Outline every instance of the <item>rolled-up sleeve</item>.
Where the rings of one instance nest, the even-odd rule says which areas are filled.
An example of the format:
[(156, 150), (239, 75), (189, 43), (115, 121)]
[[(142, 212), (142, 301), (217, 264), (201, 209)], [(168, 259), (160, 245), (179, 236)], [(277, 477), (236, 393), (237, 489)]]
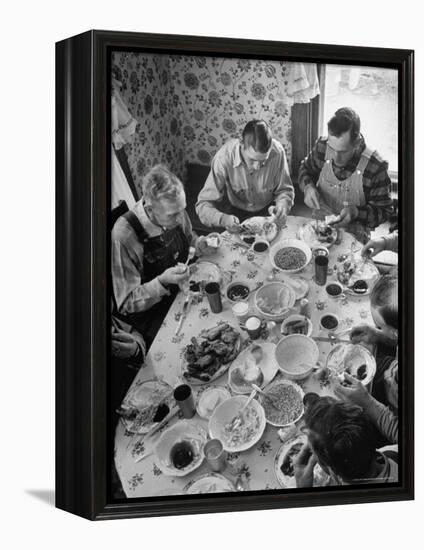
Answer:
[(198, 196), (198, 200), (196, 206), (196, 211), (202, 223), (207, 226), (219, 226), (221, 225), (223, 213), (216, 208), (215, 203), (222, 200), (225, 192), (225, 185), (227, 177), (225, 167), (218, 154), (214, 158), (211, 165), (211, 169), (204, 186)]
[(357, 221), (361, 222), (369, 227), (374, 228), (385, 222), (394, 211), (393, 201), (391, 197), (391, 181), (387, 171), (383, 166), (383, 169), (379, 170), (372, 178), (367, 185), (364, 185), (364, 190), (366, 205), (358, 207), (358, 214)]
[(294, 190), (292, 182), (290, 175), (289, 168), (286, 156), (283, 150), (282, 153), (279, 164), (278, 168), (277, 181), (274, 191), (274, 198), (276, 205), (282, 205), (289, 212), (293, 206), (294, 198)]
[(132, 254), (125, 245), (118, 239), (112, 239), (111, 261), (112, 265), (112, 281), (115, 300), (118, 311), (123, 314), (128, 314), (140, 312), (147, 310), (160, 301), (163, 296), (170, 293), (162, 285), (157, 277), (145, 283), (142, 283), (142, 265), (139, 265), (139, 258)]

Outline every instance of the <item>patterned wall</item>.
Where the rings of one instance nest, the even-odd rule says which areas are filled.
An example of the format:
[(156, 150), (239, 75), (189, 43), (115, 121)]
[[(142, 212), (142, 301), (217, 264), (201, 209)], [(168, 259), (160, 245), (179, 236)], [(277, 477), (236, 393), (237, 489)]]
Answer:
[(167, 164), (180, 178), (184, 179), (185, 163), (192, 162), (209, 165), (212, 158), (221, 145), (230, 138), (239, 136), (246, 122), (254, 118), (261, 118), (267, 121), (273, 130), (274, 136), (283, 144), (290, 159), (291, 105), (289, 75), (293, 63), (269, 62), (257, 60), (212, 58), (196, 56), (175, 56), (120, 52), (115, 52), (112, 59), (113, 75), (122, 81), (122, 95), (131, 113), (139, 122), (131, 144), (126, 147), (130, 165), (137, 187), (149, 168), (159, 162)]

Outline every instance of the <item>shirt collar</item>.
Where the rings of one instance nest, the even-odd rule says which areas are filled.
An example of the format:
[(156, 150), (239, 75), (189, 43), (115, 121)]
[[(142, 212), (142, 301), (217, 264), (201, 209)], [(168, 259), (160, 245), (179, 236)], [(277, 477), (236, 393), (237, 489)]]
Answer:
[(148, 216), (145, 209), (142, 198), (141, 200), (137, 202), (133, 209), (134, 212), (138, 218), (146, 232), (150, 237), (160, 236), (163, 232), (163, 229), (159, 226), (153, 223)]
[[(234, 153), (233, 166), (235, 168), (241, 165), (245, 165), (244, 161), (241, 154), (241, 144), (237, 139), (237, 141)], [(274, 143), (273, 139), (272, 142), (270, 153), (267, 159), (262, 165), (262, 166), (268, 163), (269, 159), (275, 154)]]

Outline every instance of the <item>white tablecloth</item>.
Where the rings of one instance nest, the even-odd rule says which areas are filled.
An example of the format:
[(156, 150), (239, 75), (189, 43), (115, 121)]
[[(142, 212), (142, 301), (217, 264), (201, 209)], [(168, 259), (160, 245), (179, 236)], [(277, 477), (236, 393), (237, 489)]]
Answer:
[[(221, 318), (237, 327), (237, 323), (232, 313), (230, 301), (223, 299), (223, 311), (218, 314), (211, 313), (206, 297), (198, 304), (192, 304), (179, 334), (175, 337), (175, 331), (182, 307), (184, 297), (181, 292), (176, 298), (148, 353), (145, 364), (136, 377), (129, 392), (144, 380), (159, 378), (174, 386), (181, 382), (181, 360), (182, 352), (192, 336), (197, 336), (202, 329), (214, 326)], [(209, 471), (206, 461), (199, 469), (184, 477), (170, 477), (163, 474), (155, 462), (154, 454), (137, 463), (133, 458), (146, 450), (144, 444), (125, 430), (120, 421), (117, 426), (115, 440), (115, 465), (125, 493), (128, 498), (153, 496), (182, 493), (185, 486), (192, 480)], [(282, 444), (277, 428), (267, 425), (261, 440), (249, 450), (239, 454), (233, 453), (228, 456), (232, 474), (223, 473), (234, 482), (234, 473), (244, 472), (251, 490), (270, 490), (280, 488), (274, 470), (275, 455)], [(308, 280), (310, 287), (308, 297), (311, 317), (314, 327), (312, 336), (328, 336), (319, 330), (319, 318), (323, 313), (332, 312), (337, 314), (341, 321), (339, 329), (348, 328), (361, 323), (373, 324), (370, 312), (368, 296), (350, 296), (342, 301), (327, 298), (324, 287), (316, 285), (313, 280), (314, 269), (312, 261), (299, 275)], [(240, 248), (231, 244), (231, 240), (225, 240), (216, 255), (205, 258), (218, 264), (222, 269), (232, 273), (234, 280), (246, 280), (252, 283), (252, 287), (265, 283), (272, 269), (268, 256), (250, 261)], [(352, 235), (342, 231), (340, 243), (330, 247), (330, 257), (328, 281), (337, 279), (333, 269), (341, 254), (350, 253), (353, 241), (357, 250), (361, 246)], [(331, 386), (323, 387), (312, 373), (307, 379), (299, 382), (305, 392), (314, 391), (322, 395), (332, 394)], [(308, 222), (306, 218), (290, 216), (279, 238), (295, 237), (302, 224)], [(324, 364), (331, 346), (329, 342), (317, 342), (320, 352), (320, 359)], [(228, 372), (212, 383), (228, 387)], [(196, 414), (192, 420), (207, 425)], [(207, 385), (194, 388), (195, 392), (204, 389)], [(160, 436), (159, 432), (152, 440), (154, 444)], [(277, 275), (277, 281), (283, 278)], [(176, 423), (176, 418), (169, 425)]]

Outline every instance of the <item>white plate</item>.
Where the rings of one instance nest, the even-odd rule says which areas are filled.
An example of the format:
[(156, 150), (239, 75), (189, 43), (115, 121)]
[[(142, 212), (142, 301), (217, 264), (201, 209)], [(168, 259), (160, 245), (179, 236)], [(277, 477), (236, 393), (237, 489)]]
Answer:
[(324, 246), (327, 248), (331, 247), (335, 242), (337, 238), (338, 233), (336, 228), (332, 227), (332, 231), (329, 237), (330, 241), (325, 240), (321, 240), (317, 235), (315, 229), (315, 221), (310, 221), (301, 226), (298, 233), (299, 238), (305, 241), (311, 248), (319, 246)]
[[(270, 386), (265, 389), (265, 393), (268, 393), (272, 388), (282, 386), (291, 386), (298, 394), (300, 399), (301, 407), (301, 411), (297, 417), (292, 421), (288, 423), (278, 423), (270, 420), (266, 418), (267, 422), (271, 425), (279, 428), (291, 426), (298, 422), (303, 415), (304, 411), (303, 401), (304, 393), (302, 389), (299, 385), (292, 382), (288, 380), (280, 380), (270, 385)], [(266, 397), (262, 395), (259, 395), (259, 400), (263, 407), (263, 403), (267, 401)], [(265, 415), (266, 417), (266, 410), (264, 407)]]
[(250, 394), (253, 388), (249, 385), (239, 386), (232, 382), (232, 373), (235, 369), (243, 366), (247, 358), (250, 354), (252, 347), (258, 345), (262, 348), (264, 357), (258, 366), (261, 368), (264, 378), (260, 387), (263, 388), (272, 381), (278, 371), (278, 365), (275, 359), (275, 344), (271, 343), (262, 343), (258, 344), (253, 344), (241, 352), (233, 362), (229, 370), (228, 379), (229, 385), (232, 391), (237, 394)]
[(328, 368), (336, 370), (340, 374), (348, 370), (354, 377), (357, 370), (361, 365), (366, 364), (366, 370), (367, 374), (365, 379), (361, 380), (363, 385), (368, 385), (374, 378), (376, 371), (376, 361), (372, 354), (363, 346), (359, 344), (339, 344), (332, 349), (328, 355), (326, 365)]
[[(243, 221), (241, 224), (244, 227), (249, 227), (249, 225), (254, 224), (262, 229), (257, 232), (251, 234), (255, 236), (265, 238), (268, 242), (272, 242), (278, 234), (278, 228), (275, 222), (271, 222), (271, 218), (267, 217), (254, 216)], [(267, 222), (272, 223), (272, 228), (266, 235), (263, 231), (263, 225)]]
[[(283, 444), (277, 452), (274, 462), (274, 469), (277, 480), (283, 488), (295, 488), (296, 484), (295, 477), (284, 474), (281, 470), (281, 467), (286, 456), (291, 447), (297, 443), (303, 445), (306, 441), (308, 437), (304, 434), (300, 434), (284, 442)], [(314, 486), (322, 486), (328, 478), (328, 475), (323, 471), (321, 467), (317, 464), (314, 469)]]
[[(123, 401), (122, 408), (128, 407), (136, 409), (140, 409), (150, 406), (157, 408), (161, 404), (167, 404), (170, 410), (175, 406), (175, 401), (173, 398), (173, 390), (170, 385), (160, 380), (147, 380), (140, 383), (129, 392)], [(144, 422), (140, 424), (136, 421), (120, 417), (127, 431), (132, 433), (136, 433), (141, 435), (147, 433), (157, 422)]]
[[(221, 386), (212, 386), (208, 388), (199, 394), (196, 410), (200, 417), (205, 419), (209, 419), (212, 414), (217, 406), (224, 401), (231, 398), (231, 394), (225, 387)], [(216, 405), (212, 411), (206, 411), (204, 406), (202, 406), (202, 402), (207, 399), (207, 394), (216, 394), (218, 400)]]
[[(156, 464), (165, 475), (181, 477), (186, 475), (195, 470), (201, 465), (204, 459), (203, 449), (207, 439), (207, 432), (201, 425), (191, 420), (182, 420), (162, 433), (160, 438), (155, 448), (156, 460)], [(183, 441), (188, 441), (195, 447), (196, 453), (192, 462), (182, 469), (175, 468), (171, 461), (170, 452), (175, 444)]]
[(232, 422), (235, 417), (239, 414), (241, 409), (245, 404), (249, 397), (238, 395), (220, 404), (215, 410), (209, 421), (209, 431), (211, 438), (217, 438), (222, 442), (224, 449), (228, 452), (241, 452), (250, 448), (258, 442), (262, 436), (266, 426), (265, 414), (263, 408), (257, 400), (253, 399), (247, 408), (247, 412), (252, 406), (256, 413), (257, 425), (248, 438), (240, 442), (234, 443), (228, 442), (226, 435), (223, 432), (226, 425)]
[[(351, 295), (360, 297), (369, 295), (371, 292), (375, 282), (380, 276), (378, 269), (372, 260), (367, 260), (364, 264), (361, 259), (355, 259), (354, 262), (361, 267), (360, 273), (355, 271), (350, 277), (348, 283), (344, 282), (343, 273), (343, 262), (337, 264), (337, 278), (340, 283), (344, 285), (344, 291)], [(368, 288), (365, 293), (357, 293), (347, 287), (351, 287), (357, 280), (363, 280), (367, 282)]]
[(226, 478), (222, 475), (217, 473), (207, 473), (200, 477), (189, 482), (183, 489), (184, 493), (189, 494), (207, 494), (211, 493), (234, 492), (235, 490), (234, 486), (231, 481)]

